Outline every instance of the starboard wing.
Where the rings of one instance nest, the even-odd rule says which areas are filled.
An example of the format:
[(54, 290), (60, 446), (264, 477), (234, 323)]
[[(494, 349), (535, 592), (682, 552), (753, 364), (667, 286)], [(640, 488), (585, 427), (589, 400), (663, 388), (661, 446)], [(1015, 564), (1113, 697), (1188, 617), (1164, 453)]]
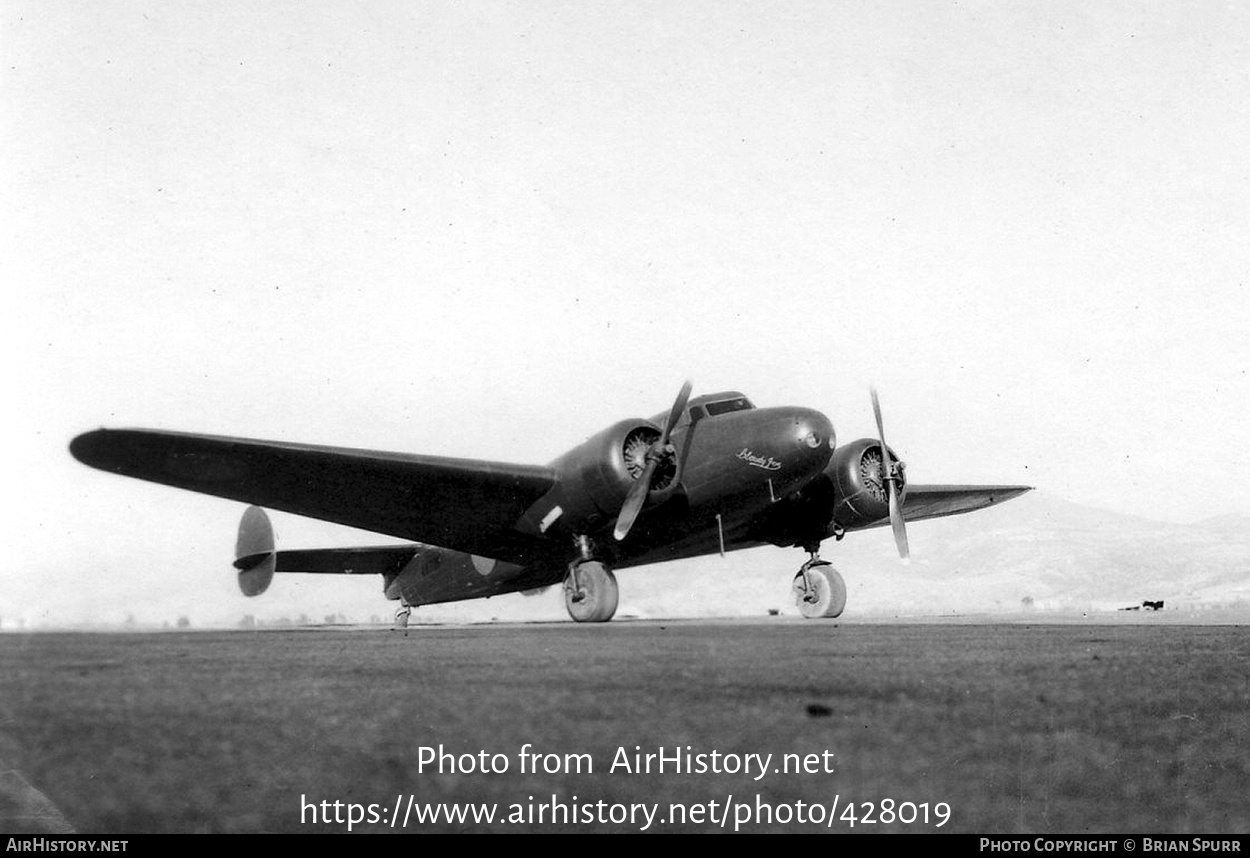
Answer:
[(105, 471), (394, 536), (518, 563), (528, 562), (542, 553), (542, 541), (517, 531), (514, 526), (523, 513), (555, 484), (555, 473), (545, 467), (163, 431), (132, 429), (101, 429), (78, 436), (70, 445), (71, 453), (83, 463)]

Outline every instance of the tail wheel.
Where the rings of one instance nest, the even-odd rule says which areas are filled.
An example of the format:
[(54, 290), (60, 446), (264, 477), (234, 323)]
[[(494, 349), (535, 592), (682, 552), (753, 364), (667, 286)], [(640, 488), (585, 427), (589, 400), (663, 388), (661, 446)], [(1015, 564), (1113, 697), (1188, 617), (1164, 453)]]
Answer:
[(828, 563), (812, 564), (807, 570), (796, 575), (792, 586), (797, 606), (805, 618), (834, 618), (839, 616), (845, 608), (847, 593), (843, 577)]
[(567, 577), (564, 586), (566, 607), (571, 618), (577, 622), (605, 622), (611, 619), (617, 609), (619, 596), (618, 586), (614, 575), (604, 564), (597, 561), (587, 561), (579, 564)]
[(396, 612), (395, 617), (395, 627), (399, 629), (407, 629), (410, 617), (412, 611), (412, 607), (404, 602)]

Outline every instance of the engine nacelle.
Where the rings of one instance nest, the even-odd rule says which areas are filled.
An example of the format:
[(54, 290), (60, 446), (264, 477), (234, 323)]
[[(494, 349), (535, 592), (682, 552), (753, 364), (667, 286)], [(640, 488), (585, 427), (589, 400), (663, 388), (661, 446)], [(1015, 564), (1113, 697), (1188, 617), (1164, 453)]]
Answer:
[(861, 529), (888, 521), (889, 511), (888, 496), (881, 480), (881, 444), (876, 439), (861, 439), (836, 448), (824, 472), (796, 492), (772, 506), (765, 520), (750, 536), (781, 546), (813, 547), (843, 531)]
[[(551, 464), (559, 474), (561, 515), (560, 525), (578, 533), (593, 531), (618, 515), (629, 491), (645, 468), (647, 452), (661, 436), (661, 429), (652, 420), (630, 419), (618, 422), (598, 433)], [(670, 489), (675, 483), (676, 475), (670, 462), (662, 462), (653, 479), (653, 495)]]
[[(837, 449), (824, 473), (834, 485), (832, 523), (844, 529), (853, 530), (877, 523), (889, 516), (888, 488), (884, 479), (881, 442), (875, 439), (866, 438), (851, 442)], [(890, 448), (891, 458), (897, 463), (904, 492), (906, 482), (903, 464)]]

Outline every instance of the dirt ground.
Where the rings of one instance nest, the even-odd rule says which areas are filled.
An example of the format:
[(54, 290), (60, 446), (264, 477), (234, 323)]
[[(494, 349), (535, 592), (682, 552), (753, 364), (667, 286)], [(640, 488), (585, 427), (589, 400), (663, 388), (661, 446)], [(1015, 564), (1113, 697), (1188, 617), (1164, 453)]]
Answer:
[[(82, 833), (336, 831), (531, 831), (850, 831), (1022, 833), (1245, 833), (1250, 827), (1250, 636), (1244, 626), (1138, 624), (819, 624), (778, 618), (767, 621), (626, 621), (591, 627), (571, 624), (415, 626), (405, 633), (383, 629), (0, 635), (0, 766), (20, 779), (9, 791), (36, 790)], [(0, 829), (33, 830), (41, 823), (21, 816), (24, 798), (10, 794), (0, 805)]]

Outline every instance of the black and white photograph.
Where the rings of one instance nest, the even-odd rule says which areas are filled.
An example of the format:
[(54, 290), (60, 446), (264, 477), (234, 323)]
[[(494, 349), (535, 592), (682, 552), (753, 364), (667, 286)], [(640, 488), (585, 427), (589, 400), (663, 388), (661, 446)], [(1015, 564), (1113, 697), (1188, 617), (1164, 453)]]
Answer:
[(971, 852), (1247, 851), (1250, 836), (1250, 4), (1145, 2), (372, 0), (333, 2), (0, 0), (0, 281), (6, 286), (6, 562), (0, 570), (0, 841), (7, 851), (143, 851), (157, 834), (690, 833), (952, 834)]

